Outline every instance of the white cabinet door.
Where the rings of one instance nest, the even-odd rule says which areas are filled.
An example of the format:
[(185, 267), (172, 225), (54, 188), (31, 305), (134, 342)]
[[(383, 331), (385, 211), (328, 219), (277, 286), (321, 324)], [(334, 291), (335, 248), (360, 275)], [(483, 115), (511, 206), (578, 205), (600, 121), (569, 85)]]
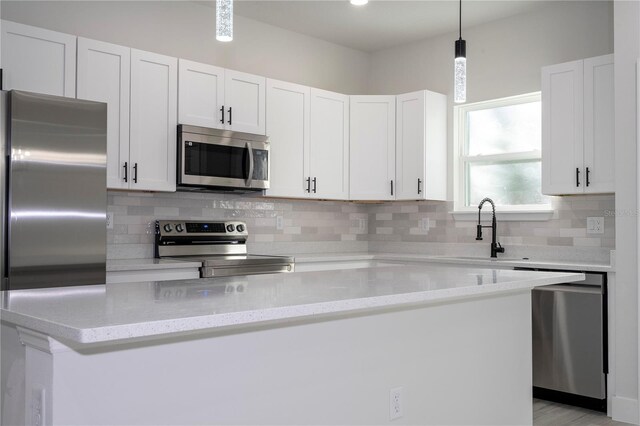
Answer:
[(586, 59), (584, 63), (584, 159), (585, 182), (584, 193), (611, 193), (615, 191), (614, 132), (614, 62), (613, 54), (594, 58)]
[(311, 177), (311, 197), (322, 199), (349, 199), (349, 96), (317, 89), (311, 89), (311, 134), (308, 154), (309, 160), (309, 177)]
[(424, 90), (397, 96), (396, 145), (396, 176), (397, 180), (396, 189), (396, 200), (413, 200), (425, 198), (423, 194), (425, 178), (425, 146), (426, 128), (425, 94)]
[(446, 95), (425, 90), (396, 96), (397, 117), (396, 124), (396, 169), (397, 189), (396, 200), (415, 200), (419, 199), (440, 200), (446, 200), (447, 164), (446, 117), (447, 102)]
[(76, 36), (56, 32), (2, 20), (1, 41), (1, 59), (3, 67), (3, 89), (8, 90), (14, 89), (59, 96), (75, 97), (76, 93), (75, 83), (76, 79)]
[(178, 123), (182, 124), (214, 128), (224, 128), (224, 80), (225, 70), (220, 67), (179, 59), (178, 106)]
[(270, 187), (266, 192), (267, 196), (306, 198), (308, 186), (305, 181), (307, 176), (308, 164), (305, 159), (309, 143), (309, 121), (310, 89), (304, 86), (268, 79), (267, 84), (267, 109), (266, 128), (270, 143)]
[(263, 77), (231, 70), (225, 70), (225, 114), (226, 128), (235, 131), (265, 135), (265, 91), (266, 79)]
[(177, 58), (131, 49), (131, 88), (130, 157), (132, 165), (131, 178), (131, 189), (159, 191), (175, 191), (176, 187), (177, 107)]
[(129, 158), (130, 71), (130, 48), (78, 37), (77, 76), (77, 98), (107, 103), (107, 188), (124, 189), (129, 188), (130, 175)]
[(547, 195), (570, 194), (584, 193), (585, 176), (582, 170), (584, 141), (583, 136), (583, 60), (566, 63), (542, 68), (542, 192)]
[(395, 198), (395, 96), (350, 96), (350, 200), (391, 200)]

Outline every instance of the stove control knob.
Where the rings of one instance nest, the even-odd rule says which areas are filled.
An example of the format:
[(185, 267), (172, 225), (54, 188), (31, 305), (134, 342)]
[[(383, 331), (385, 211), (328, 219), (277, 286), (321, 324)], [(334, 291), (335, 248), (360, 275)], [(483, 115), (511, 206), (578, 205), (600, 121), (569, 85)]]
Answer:
[(237, 231), (240, 232), (244, 232), (245, 228), (245, 226), (241, 224), (237, 225)]
[(184, 229), (182, 224), (177, 224), (175, 229), (176, 229), (177, 232), (182, 232)]
[(171, 232), (172, 230), (172, 226), (169, 224), (165, 224), (163, 228), (165, 232)]
[(228, 232), (233, 232), (235, 229), (234, 225), (232, 224), (228, 224), (226, 228)]

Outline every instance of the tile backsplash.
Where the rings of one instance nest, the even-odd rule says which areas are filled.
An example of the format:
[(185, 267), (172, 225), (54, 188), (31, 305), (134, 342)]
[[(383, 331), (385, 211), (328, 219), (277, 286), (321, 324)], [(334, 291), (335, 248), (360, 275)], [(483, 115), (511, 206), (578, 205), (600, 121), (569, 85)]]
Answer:
[[(107, 231), (108, 259), (145, 258), (153, 257), (154, 231), (154, 220), (159, 219), (219, 220), (232, 219), (246, 221), (249, 232), (248, 244), (253, 253), (283, 253), (295, 243), (296, 251), (311, 252), (327, 250), (343, 252), (367, 251), (368, 231), (366, 226), (369, 206), (361, 204), (333, 201), (317, 201), (270, 199), (255, 195), (216, 194), (183, 192), (171, 193), (143, 193), (116, 191), (108, 191), (108, 211), (114, 213), (114, 228)], [(277, 229), (278, 216), (282, 217), (282, 229)]]
[[(505, 245), (558, 246), (615, 248), (615, 221), (613, 213), (615, 208), (615, 199), (613, 195), (585, 195), (581, 196), (551, 197), (554, 212), (551, 220), (539, 221), (498, 221), (498, 240)], [(397, 202), (370, 206), (369, 241), (418, 242), (461, 243), (485, 244), (491, 239), (490, 228), (484, 231), (484, 241), (475, 241), (477, 220), (465, 221), (454, 220), (452, 215), (453, 203), (449, 202)], [(600, 234), (587, 234), (587, 217), (604, 217), (604, 232)], [(421, 229), (420, 221), (428, 220), (428, 230)], [(491, 206), (487, 204), (482, 210), (490, 212)]]
[[(475, 221), (455, 221), (450, 213), (454, 207), (448, 202), (420, 201), (367, 204), (333, 201), (312, 201), (263, 198), (259, 195), (240, 195), (179, 192), (175, 193), (143, 193), (119, 191), (108, 191), (108, 211), (114, 214), (114, 226), (107, 233), (108, 259), (145, 258), (153, 257), (154, 223), (156, 219), (222, 220), (235, 219), (246, 221), (250, 232), (248, 243), (253, 253), (351, 252), (368, 250), (370, 242), (375, 243), (377, 251), (387, 243), (391, 246), (397, 243), (453, 243), (484, 244), (488, 241), (475, 242)], [(614, 195), (585, 196), (553, 197), (554, 216), (549, 221), (500, 221), (498, 225), (499, 239), (504, 245), (586, 247), (615, 249)], [(605, 217), (603, 234), (586, 234), (587, 216)], [(277, 227), (278, 217), (282, 218), (282, 230)], [(427, 222), (429, 229), (419, 226)], [(488, 229), (484, 235), (491, 237)]]

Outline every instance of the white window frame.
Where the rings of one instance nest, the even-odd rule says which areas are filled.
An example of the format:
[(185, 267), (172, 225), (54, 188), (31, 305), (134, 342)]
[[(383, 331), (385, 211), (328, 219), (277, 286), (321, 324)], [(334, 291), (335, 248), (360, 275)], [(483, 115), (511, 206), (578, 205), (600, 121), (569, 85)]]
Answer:
[[(492, 161), (541, 160), (541, 150), (535, 150), (526, 152), (473, 156), (466, 155), (467, 126), (466, 117), (468, 112), (487, 109), (541, 101), (541, 92), (525, 94), (469, 104), (454, 106), (453, 140), (454, 144), (453, 160), (454, 196), (454, 210), (453, 215), (456, 220), (477, 220), (477, 206), (465, 206), (466, 191), (465, 187), (467, 168), (465, 167), (467, 163)], [(549, 220), (553, 214), (552, 206), (548, 204), (531, 204), (529, 205), (496, 205), (497, 217), (503, 220)]]

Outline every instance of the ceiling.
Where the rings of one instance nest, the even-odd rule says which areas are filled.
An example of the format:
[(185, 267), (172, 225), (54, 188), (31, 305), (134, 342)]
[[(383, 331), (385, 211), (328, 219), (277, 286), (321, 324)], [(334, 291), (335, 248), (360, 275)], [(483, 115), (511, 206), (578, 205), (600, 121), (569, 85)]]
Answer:
[[(458, 1), (454, 0), (413, 1), (399, 0), (373, 0), (364, 6), (353, 6), (346, 0), (317, 0), (311, 1), (297, 0), (283, 1), (261, 0), (236, 0), (234, 4), (234, 13), (238, 15), (363, 51), (371, 52), (423, 39), (458, 31)], [(472, 0), (465, 0), (462, 5), (463, 15), (463, 36), (464, 28), (531, 11), (545, 4), (544, 0), (500, 0), (496, 1)]]

